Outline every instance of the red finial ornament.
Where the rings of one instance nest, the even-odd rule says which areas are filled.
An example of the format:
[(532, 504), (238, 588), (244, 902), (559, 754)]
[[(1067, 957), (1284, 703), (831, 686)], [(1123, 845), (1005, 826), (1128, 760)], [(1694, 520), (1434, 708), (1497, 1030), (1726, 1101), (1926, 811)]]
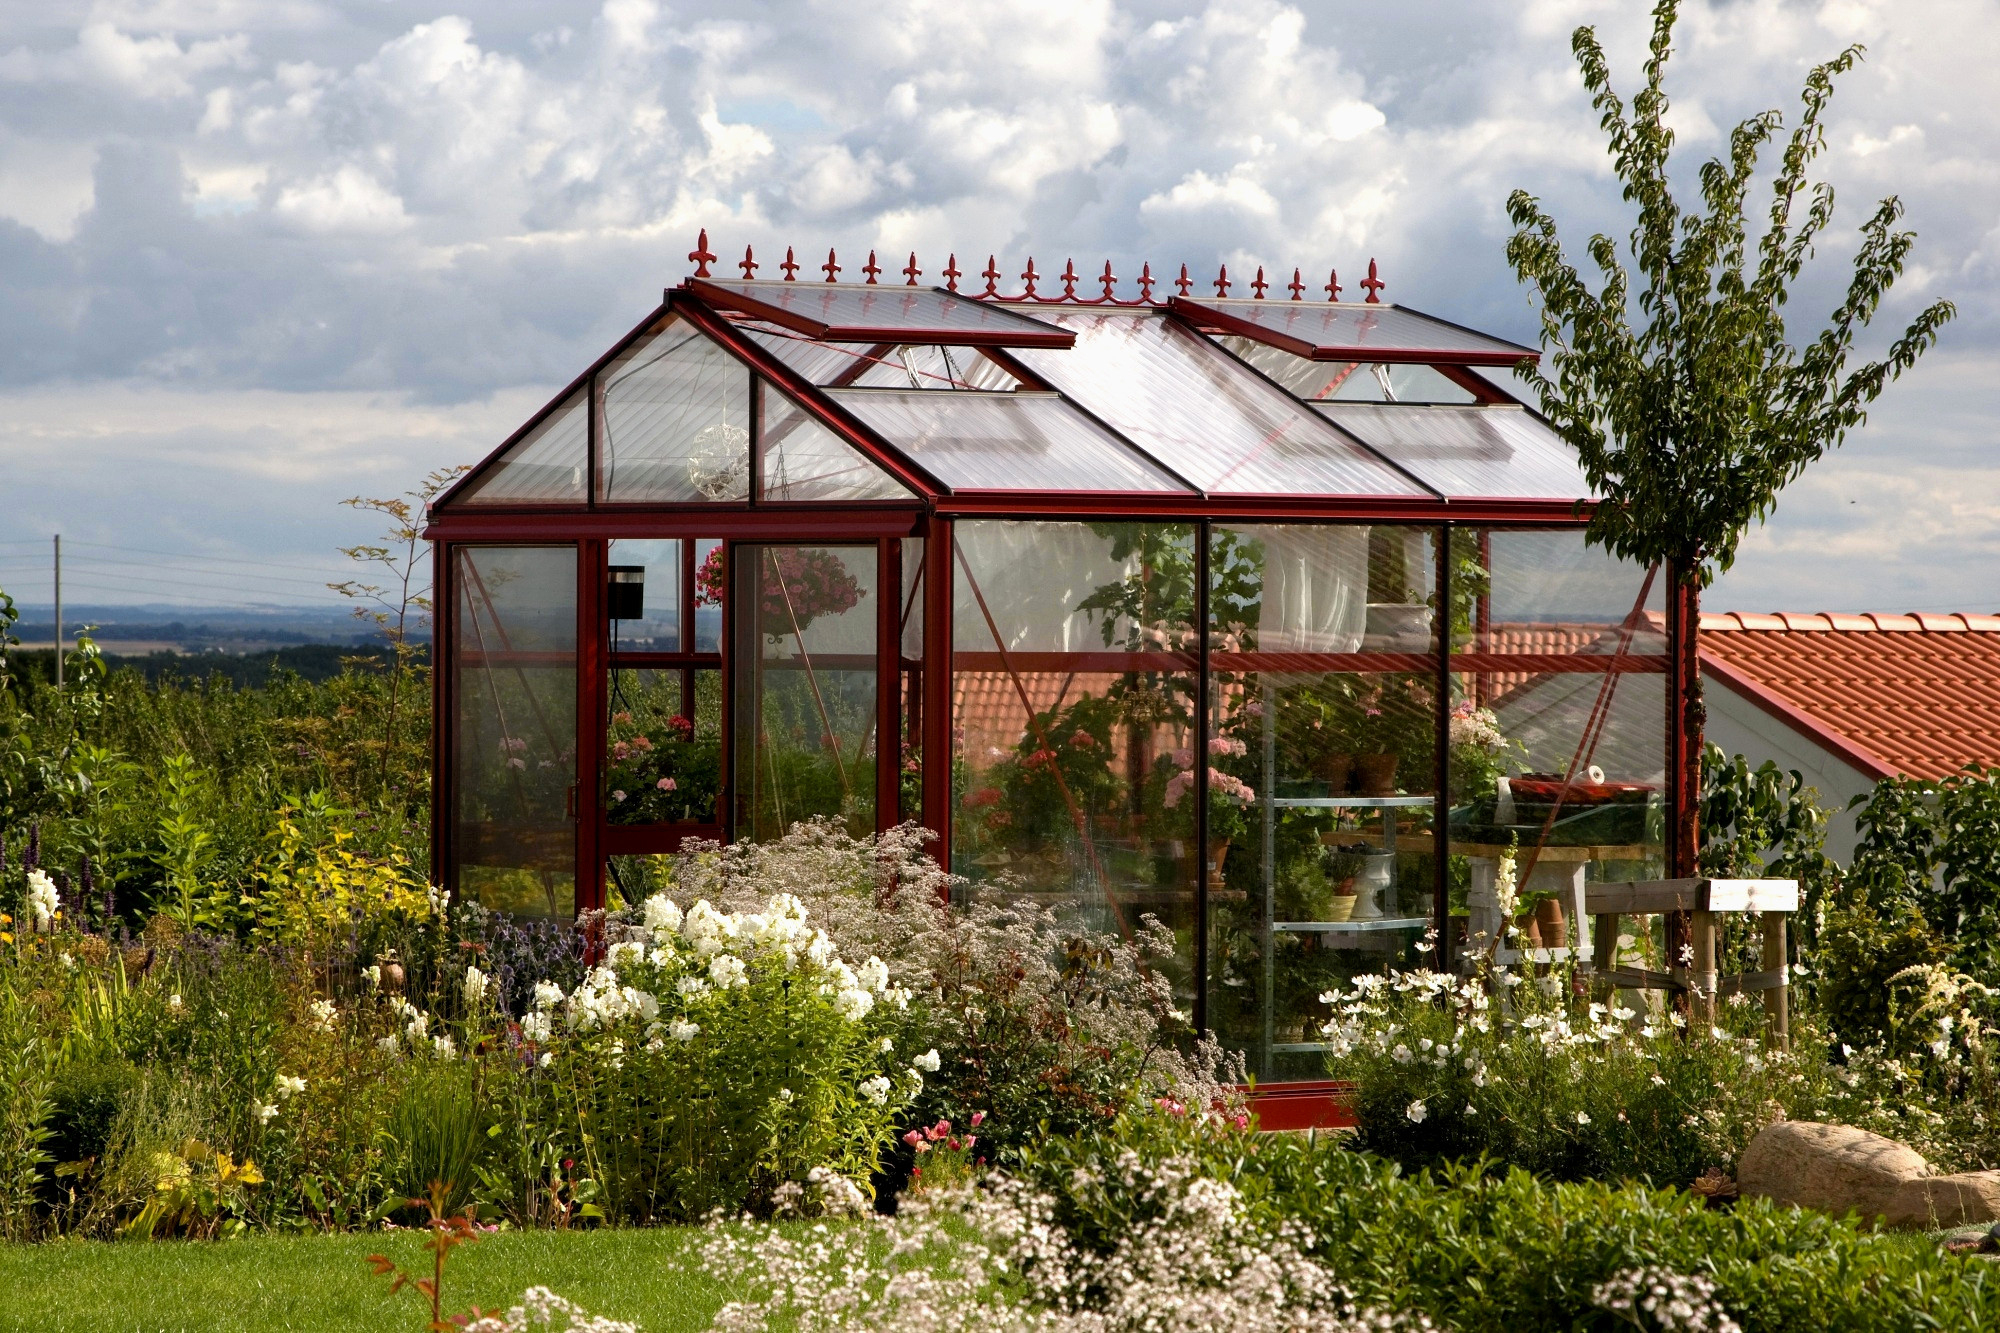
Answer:
[(923, 273), (917, 266), (915, 253), (911, 252), (908, 265), (902, 271), (906, 278), (906, 286), (918, 286), (916, 279)]
[(1251, 284), (1255, 299), (1262, 300), (1265, 292), (1269, 285), (1265, 280), (1263, 267), (1259, 265), (1256, 277)]
[(1379, 293), (1387, 284), (1378, 278), (1376, 261), (1372, 257), (1369, 263), (1368, 275), (1360, 285), (1367, 291), (1366, 302), (1372, 304), (1379, 303)]
[(745, 257), (737, 266), (741, 269), (745, 280), (752, 280), (755, 271), (759, 266), (754, 260), (751, 246), (746, 244)]
[(963, 273), (956, 268), (955, 252), (948, 257), (948, 265), (942, 272), (947, 279), (947, 290), (954, 292), (958, 291), (957, 284), (958, 279)]
[(988, 297), (997, 297), (997, 281), (1000, 276), (995, 256), (990, 254), (988, 265), (981, 275), (986, 279), (984, 295)]
[(1021, 275), (1025, 284), (1024, 297), (1033, 299), (1036, 295), (1037, 274), (1032, 256), (1027, 259), (1027, 266), (1025, 272)]
[(1142, 266), (1142, 273), (1139, 280), (1141, 291), (1141, 300), (1150, 303), (1153, 298), (1153, 289), (1155, 282), (1150, 273), (1150, 264), (1147, 260)]
[(1301, 301), (1304, 288), (1300, 270), (1295, 267), (1294, 276), (1288, 287), (1293, 301)]
[(694, 277), (707, 278), (711, 276), (708, 265), (717, 259), (716, 255), (709, 252), (706, 231), (704, 227), (699, 233), (696, 251), (689, 252), (688, 259), (698, 265)]
[(1340, 293), (1343, 289), (1337, 279), (1337, 270), (1330, 270), (1329, 282), (1324, 289), (1328, 294), (1331, 301), (1338, 302)]
[(1226, 264), (1220, 266), (1218, 278), (1215, 283), (1217, 298), (1225, 298), (1231, 284), (1227, 278)]
[(1073, 259), (1067, 260), (1062, 279), (1064, 286), (1063, 300), (1076, 300), (1075, 286), (1079, 276), (1075, 272)]
[(828, 261), (821, 267), (826, 276), (826, 282), (831, 283), (837, 282), (836, 274), (843, 269), (837, 263), (834, 249), (830, 247)]
[(862, 270), (866, 275), (866, 285), (876, 285), (876, 278), (882, 270), (877, 263), (875, 251), (870, 250), (867, 262)]
[(1108, 259), (1105, 263), (1103, 273), (1099, 280), (1102, 286), (1104, 300), (1109, 301), (1115, 300), (1115, 286), (1117, 280), (1113, 273), (1111, 262)]
[(1187, 296), (1194, 284), (1188, 273), (1187, 267), (1184, 262), (1181, 267), (1179, 277), (1174, 280), (1180, 291), (1180, 295)]
[(784, 275), (784, 280), (788, 282), (795, 281), (795, 275), (800, 266), (795, 260), (793, 248), (788, 245), (785, 260), (779, 266)]

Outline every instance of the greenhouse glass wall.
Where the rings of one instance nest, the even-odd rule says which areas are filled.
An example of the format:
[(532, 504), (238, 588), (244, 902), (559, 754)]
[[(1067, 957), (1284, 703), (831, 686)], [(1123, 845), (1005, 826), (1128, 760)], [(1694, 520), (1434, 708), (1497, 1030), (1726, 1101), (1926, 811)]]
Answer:
[(1508, 393), (1509, 367), (1536, 353), (1390, 303), (1271, 299), (1141, 293), (1079, 297), (1072, 268), (1060, 295), (975, 293), (931, 286), (849, 283), (712, 277), (704, 245), (699, 270), (431, 509), (439, 598), (435, 873), (452, 890), (513, 913), (562, 916), (645, 891), (665, 855), (689, 840), (772, 840), (803, 819), (828, 818), (858, 835), (918, 821), (966, 895), (1023, 895), (1128, 935), (1155, 917), (1177, 941), (1173, 979), (1196, 1023), (1243, 1052), (1261, 1081), (1312, 1080), (1325, 1065), (1317, 1031), (1330, 981), (1388, 966), (1443, 965), (1499, 943), (1496, 886), (1512, 863), (1526, 901), (1546, 899), (1527, 946), (1554, 958), (1589, 945), (1583, 885), (1674, 872), (1666, 832), (1687, 802), (1673, 757), (1677, 643), (1671, 575), (1622, 563), (1583, 541), (1591, 495), (1573, 454), (1543, 419)]

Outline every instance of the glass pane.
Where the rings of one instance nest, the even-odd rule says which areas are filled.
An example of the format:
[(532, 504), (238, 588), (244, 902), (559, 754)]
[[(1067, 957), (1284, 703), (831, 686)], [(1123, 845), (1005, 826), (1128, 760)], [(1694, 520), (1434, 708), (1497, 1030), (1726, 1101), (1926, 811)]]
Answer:
[(926, 287), (756, 281), (703, 281), (697, 290), (715, 302), (827, 341), (870, 341), (878, 337), (899, 342), (1002, 346), (1066, 346), (1068, 337), (1044, 322), (1003, 306)]
[(875, 727), (877, 716), (877, 563), (873, 547), (737, 545), (733, 634), (735, 640), (738, 837), (756, 842), (780, 837), (795, 823), (821, 815), (838, 818), (858, 837), (875, 832)]
[[(608, 565), (614, 570), (639, 571), (636, 582), (628, 572), (621, 582), (615, 572), (611, 587), (610, 626), (612, 651), (680, 652), (682, 544), (679, 540), (620, 540), (609, 542)], [(638, 616), (620, 616), (618, 612), (638, 610)]]
[(903, 725), (899, 820), (921, 819), (923, 740), (922, 720), (925, 538), (906, 538), (901, 541), (900, 662), (900, 711)]
[(576, 653), (577, 571), (575, 547), (458, 547), (453, 575), (455, 625), (451, 668), (455, 676), (453, 861), (458, 892), (493, 908), (521, 914), (567, 917), (575, 912)]
[(819, 423), (785, 395), (760, 384), (761, 404), (760, 498), (777, 501), (821, 501), (913, 498), (913, 493), (852, 446)]
[(746, 369), (704, 336), (677, 321), (630, 347), (599, 375), (603, 395), (599, 463), (601, 498), (608, 502), (740, 501), (747, 498), (749, 467), (749, 376)]
[(1225, 1045), (1245, 1051), (1260, 1079), (1324, 1078), (1323, 992), (1354, 975), (1427, 961), (1417, 949), (1431, 924), (1435, 890), (1436, 660), (1432, 626), (1434, 539), (1428, 530), (1376, 526), (1246, 526), (1213, 530), (1210, 558), (1210, 923), (1209, 1022)]
[(1157, 314), (1070, 312), (1046, 317), (1078, 333), (1076, 347), (1064, 352), (1025, 350), (1013, 353), (1028, 369), (1173, 471), (1206, 491), (1249, 494), (1428, 495), (1425, 491), (1318, 418), (1311, 410), (1201, 336)]
[(722, 778), (720, 676), (715, 670), (620, 668), (610, 673), (605, 792), (607, 819), (613, 824), (715, 823)]
[(587, 465), (587, 386), (576, 391), (495, 461), (453, 500), (453, 504), (505, 504), (584, 503), (584, 472)]
[(1495, 895), (1501, 858), (1514, 846), (1519, 894), (1512, 910), (1518, 918), (1540, 903), (1542, 923), (1526, 943), (1588, 949), (1589, 921), (1580, 912), (1584, 884), (1663, 876), (1666, 648), (1662, 611), (1667, 581), (1585, 544), (1581, 530), (1454, 532), (1453, 558), (1454, 713), (1452, 722), (1450, 823), (1453, 933), (1474, 948), (1490, 948), (1503, 923)]
[(962, 389), (1008, 391), (1018, 388), (1019, 380), (990, 357), (974, 349), (950, 346), (819, 342), (786, 330), (739, 324), (739, 329), (813, 384), (834, 386), (897, 387), (944, 390)]
[(830, 389), (828, 395), (953, 490), (998, 490), (1186, 493), (1185, 488), (1057, 395), (1042, 393), (930, 393), (908, 390)]
[(1571, 499), (1589, 498), (1591, 490), (1575, 453), (1548, 425), (1522, 408), (1511, 406), (1432, 406), (1329, 403), (1318, 408), (1324, 415), (1449, 497)]
[(954, 732), (952, 868), (978, 890), (1023, 892), (1103, 929), (1132, 934), (1150, 913), (1174, 931), (1178, 947), (1171, 977), (1184, 1002), (1191, 1001), (1197, 873), (1192, 812), (1186, 781), (1195, 692), (1193, 621), (1193, 531), (1190, 525), (960, 522), (954, 526), (961, 561), (954, 579), (953, 724)]
[(1222, 334), (1216, 341), (1294, 394), (1305, 399), (1434, 403), (1470, 403), (1476, 400), (1471, 391), (1451, 381), (1435, 368), (1419, 364), (1389, 364), (1346, 361), (1315, 361), (1245, 338)]
[(727, 580), (725, 543), (719, 538), (697, 538), (695, 542), (696, 568), (693, 617), (694, 637), (693, 651), (704, 653), (720, 652), (723, 632), (723, 609)]
[(1437, 364), (1510, 364), (1536, 353), (1533, 349), (1481, 334), (1411, 310), (1382, 304), (1196, 299), (1186, 303), (1213, 317), (1232, 332), (1268, 341), (1302, 356), (1335, 354), (1351, 351), (1370, 353), (1369, 360), (1422, 360)]

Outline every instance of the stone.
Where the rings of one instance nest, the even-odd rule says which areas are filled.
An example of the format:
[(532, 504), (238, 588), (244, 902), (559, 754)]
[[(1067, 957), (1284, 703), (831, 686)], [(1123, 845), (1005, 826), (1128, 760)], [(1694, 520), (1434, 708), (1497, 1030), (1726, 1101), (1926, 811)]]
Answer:
[(1740, 1156), (1736, 1175), (1741, 1194), (1841, 1214), (1852, 1210), (1869, 1219), (1887, 1212), (1900, 1187), (1931, 1176), (1932, 1167), (1918, 1152), (1897, 1141), (1848, 1126), (1804, 1121), (1779, 1121), (1763, 1128)]
[(1903, 1182), (1892, 1193), (1882, 1213), (1888, 1226), (1918, 1229), (1947, 1228), (2000, 1220), (2000, 1171), (1979, 1171), (1926, 1177)]

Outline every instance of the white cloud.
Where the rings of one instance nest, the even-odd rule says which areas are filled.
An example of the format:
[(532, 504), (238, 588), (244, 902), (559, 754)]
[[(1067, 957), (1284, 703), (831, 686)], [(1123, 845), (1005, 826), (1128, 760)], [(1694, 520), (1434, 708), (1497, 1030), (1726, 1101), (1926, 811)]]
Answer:
[[(1644, 7), (1605, 0), (1534, 0), (1520, 7), (1451, 0), (1370, 11), (1262, 0), (1041, 0), (752, 3), (748, 0), (614, 0), (552, 20), (545, 6), (318, 5), (307, 0), (81, 0), (73, 7), (8, 6), (0, 18), (0, 215), (0, 296), (1, 382), (32, 398), (48, 384), (170, 382), (183, 406), (269, 393), (273, 404), (362, 392), (400, 406), (534, 394), (568, 378), (679, 274), (697, 227), (730, 259), (753, 242), (768, 267), (793, 243), (810, 278), (832, 244), (852, 280), (869, 248), (937, 274), (950, 251), (970, 273), (992, 252), (1011, 276), (1032, 252), (1040, 269), (1176, 269), (1340, 273), (1351, 294), (1370, 257), (1380, 259), (1391, 297), (1512, 336), (1532, 335), (1531, 309), (1501, 260), (1507, 191), (1529, 186), (1563, 219), (1567, 237), (1626, 226), (1594, 117), (1567, 50), (1572, 25), (1597, 23), (1628, 96), (1645, 49)], [(1835, 99), (1823, 171), (1840, 187), (1840, 218), (1793, 307), (1802, 319), (1833, 304), (1858, 223), (1875, 197), (1900, 191), (1923, 239), (1882, 321), (1906, 318), (1920, 297), (1954, 295), (1966, 313), (1944, 347), (1999, 382), (2000, 106), (1985, 90), (2000, 52), (2000, 22), (1986, 0), (1688, 0), (1670, 80), (1684, 155), (1713, 153), (1739, 117), (1775, 105), (1793, 115), (1804, 70), (1855, 40), (1871, 49)], [(1819, 481), (1871, 472), (1868, 494), (1916, 499), (1967, 458), (1915, 380), (1894, 388), (1867, 432), (1799, 485), (1723, 586), (1773, 589), (1839, 499)], [(1951, 504), (1904, 525), (1833, 514), (1857, 549), (1981, 540), (1975, 510)], [(470, 457), (504, 429), (454, 438)], [(243, 494), (263, 484), (242, 462)]]

